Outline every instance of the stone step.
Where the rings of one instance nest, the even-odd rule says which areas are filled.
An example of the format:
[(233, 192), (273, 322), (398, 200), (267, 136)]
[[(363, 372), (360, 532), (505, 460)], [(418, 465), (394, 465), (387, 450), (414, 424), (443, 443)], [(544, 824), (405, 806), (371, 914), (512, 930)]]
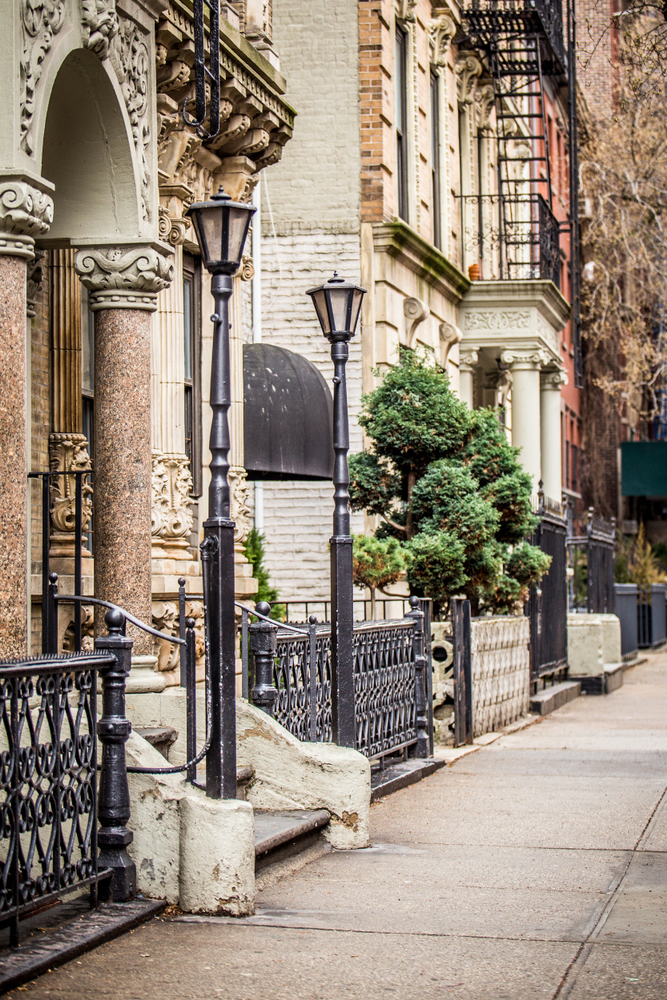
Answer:
[(446, 765), (446, 760), (424, 759), (412, 759), (387, 765), (382, 771), (376, 764), (371, 775), (371, 803), (383, 797), (419, 781)]
[(542, 716), (547, 715), (580, 696), (582, 688), (582, 684), (578, 681), (567, 681), (557, 684), (531, 695), (530, 702), (530, 711)]
[(624, 674), (627, 664), (623, 663), (615, 664), (604, 664), (604, 671), (595, 675), (576, 676), (576, 680), (582, 683), (582, 693), (589, 695), (604, 695), (609, 694), (623, 686), (624, 678)]
[(57, 900), (51, 905), (22, 920), (20, 924), (20, 947), (16, 950), (9, 948), (9, 929), (5, 928), (0, 934), (0, 995), (16, 988), (100, 945), (130, 931), (161, 913), (167, 905), (165, 901), (139, 899), (126, 903), (104, 903), (94, 910), (90, 909), (88, 895), (71, 900)]
[(255, 865), (256, 871), (303, 851), (312, 846), (319, 838), (321, 830), (329, 823), (330, 817), (327, 810), (255, 810)]
[(132, 727), (134, 731), (156, 749), (168, 760), (169, 749), (178, 738), (179, 733), (175, 728), (168, 726), (162, 727)]

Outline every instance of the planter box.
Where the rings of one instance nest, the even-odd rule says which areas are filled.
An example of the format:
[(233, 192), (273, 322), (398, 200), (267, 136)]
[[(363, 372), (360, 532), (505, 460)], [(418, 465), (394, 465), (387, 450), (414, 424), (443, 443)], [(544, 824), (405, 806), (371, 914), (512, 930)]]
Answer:
[(637, 607), (638, 589), (636, 584), (615, 584), (615, 610), (621, 624), (621, 654), (623, 659), (633, 658), (638, 649), (638, 612)]
[(637, 614), (638, 644), (639, 648), (651, 648), (664, 642), (667, 636), (667, 621), (666, 596), (667, 584), (654, 584), (649, 588), (638, 592)]

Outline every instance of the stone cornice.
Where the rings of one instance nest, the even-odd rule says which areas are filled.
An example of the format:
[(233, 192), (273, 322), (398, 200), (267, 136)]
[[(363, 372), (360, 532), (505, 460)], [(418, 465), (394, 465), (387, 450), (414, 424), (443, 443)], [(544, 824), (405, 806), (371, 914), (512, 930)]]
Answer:
[(443, 254), (401, 220), (395, 218), (394, 222), (373, 224), (373, 239), (376, 252), (385, 252), (403, 263), (421, 278), (440, 291), (450, 301), (458, 303), (470, 287), (471, 283)]
[(491, 304), (497, 307), (507, 308), (511, 307), (524, 308), (535, 306), (556, 330), (561, 330), (570, 318), (571, 307), (551, 280), (536, 280), (476, 281), (471, 283), (465, 298), (466, 307), (487, 307)]

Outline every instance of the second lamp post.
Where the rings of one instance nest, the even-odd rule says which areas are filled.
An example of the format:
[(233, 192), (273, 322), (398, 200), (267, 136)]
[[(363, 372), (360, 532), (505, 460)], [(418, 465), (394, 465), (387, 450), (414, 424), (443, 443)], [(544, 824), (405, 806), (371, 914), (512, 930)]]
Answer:
[(353, 543), (350, 532), (348, 451), (349, 447), (349, 424), (346, 379), (346, 365), (349, 355), (349, 342), (355, 334), (365, 289), (345, 281), (335, 273), (325, 284), (309, 290), (323, 334), (330, 342), (334, 373), (333, 447), (335, 456), (333, 477), (334, 496), (333, 534), (330, 543), (331, 573), (331, 667), (333, 740), (340, 746), (355, 747), (356, 741), (353, 644)]

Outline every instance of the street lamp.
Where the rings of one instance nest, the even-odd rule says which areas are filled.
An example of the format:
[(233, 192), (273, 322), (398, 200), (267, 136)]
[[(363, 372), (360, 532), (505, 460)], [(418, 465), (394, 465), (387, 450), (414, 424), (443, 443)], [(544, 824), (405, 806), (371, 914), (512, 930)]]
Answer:
[(204, 539), (201, 545), (212, 706), (210, 748), (206, 757), (206, 792), (209, 797), (233, 799), (237, 794), (235, 694), (234, 523), (231, 519), (229, 473), (230, 436), (228, 414), (231, 403), (231, 381), (229, 335), (229, 302), (233, 289), (232, 276), (239, 268), (254, 206), (233, 201), (221, 188), (210, 200), (192, 205), (186, 214), (191, 218), (201, 251), (204, 265), (211, 274), (211, 289), (214, 300), (212, 361), (210, 395), (212, 418), (210, 437), (211, 454), (208, 517), (204, 525)]
[(334, 411), (333, 444), (335, 456), (333, 477), (334, 493), (333, 535), (330, 541), (331, 573), (331, 607), (332, 728), (335, 742), (341, 746), (355, 747), (356, 738), (353, 665), (353, 546), (350, 534), (348, 450), (349, 446), (349, 428), (346, 379), (346, 365), (349, 354), (349, 342), (355, 334), (365, 289), (344, 280), (336, 272), (324, 285), (308, 290), (307, 294), (311, 296), (323, 334), (329, 340), (334, 368)]

